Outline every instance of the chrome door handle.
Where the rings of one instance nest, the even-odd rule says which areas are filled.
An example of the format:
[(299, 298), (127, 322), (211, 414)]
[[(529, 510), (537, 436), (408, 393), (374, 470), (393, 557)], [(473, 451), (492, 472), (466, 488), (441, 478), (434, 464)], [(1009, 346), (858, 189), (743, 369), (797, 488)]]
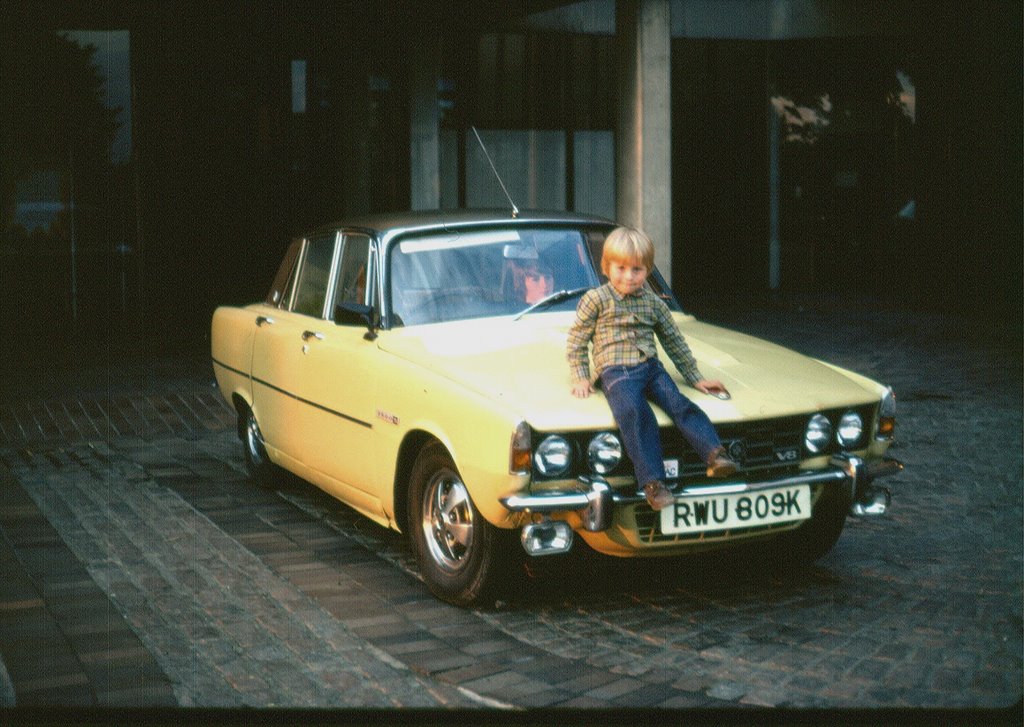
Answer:
[(273, 325), (275, 321), (271, 318), (263, 315), (258, 315), (255, 321), (257, 326), (261, 326), (265, 323), (268, 324)]
[(302, 333), (302, 339), (307, 342), (310, 338), (314, 338), (317, 340), (324, 340), (324, 334), (317, 332), (307, 330)]

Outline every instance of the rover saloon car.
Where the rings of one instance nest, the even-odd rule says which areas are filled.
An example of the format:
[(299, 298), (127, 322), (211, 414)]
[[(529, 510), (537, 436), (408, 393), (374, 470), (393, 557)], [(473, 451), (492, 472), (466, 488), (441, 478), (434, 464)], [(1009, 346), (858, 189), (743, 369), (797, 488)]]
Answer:
[(236, 411), (245, 463), (256, 480), (269, 481), (283, 468), (321, 488), (368, 518), (409, 535), (424, 581), (437, 597), (463, 606), (497, 596), (526, 558), (554, 555), (581, 547), (620, 557), (653, 557), (740, 546), (768, 549), (790, 563), (810, 563), (833, 547), (848, 516), (880, 515), (891, 501), (878, 479), (903, 467), (886, 455), (895, 433), (895, 398), (892, 390), (863, 376), (758, 339), (702, 322), (683, 312), (657, 269), (647, 283), (669, 305), (705, 377), (722, 380), (732, 397), (722, 400), (691, 389), (673, 372), (682, 391), (707, 412), (740, 470), (726, 480), (708, 480), (703, 463), (657, 407), (668, 481), (676, 502), (656, 513), (638, 488), (606, 400), (600, 393), (583, 400), (571, 396), (565, 342), (581, 293), (602, 283), (599, 263), (604, 239), (615, 225), (606, 219), (565, 213), (461, 212), (379, 216), (321, 227), (291, 241), (266, 299), (243, 307), (220, 306), (212, 317), (212, 361), (220, 391)]

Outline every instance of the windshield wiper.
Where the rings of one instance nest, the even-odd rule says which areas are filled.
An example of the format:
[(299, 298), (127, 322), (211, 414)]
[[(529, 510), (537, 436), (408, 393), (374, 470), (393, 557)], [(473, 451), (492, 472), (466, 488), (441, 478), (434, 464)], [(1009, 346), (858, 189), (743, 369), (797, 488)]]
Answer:
[(591, 288), (589, 287), (582, 287), (570, 290), (562, 290), (551, 293), (522, 311), (513, 318), (514, 321), (518, 320), (527, 314), (537, 309), (555, 304), (583, 294)]

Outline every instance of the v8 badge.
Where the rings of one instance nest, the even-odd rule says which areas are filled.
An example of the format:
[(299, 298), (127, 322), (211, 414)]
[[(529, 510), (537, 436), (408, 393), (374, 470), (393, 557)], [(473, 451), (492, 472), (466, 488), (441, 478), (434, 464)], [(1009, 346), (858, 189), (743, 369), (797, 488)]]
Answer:
[(774, 453), (777, 462), (795, 462), (799, 460), (799, 447), (789, 447), (775, 448)]

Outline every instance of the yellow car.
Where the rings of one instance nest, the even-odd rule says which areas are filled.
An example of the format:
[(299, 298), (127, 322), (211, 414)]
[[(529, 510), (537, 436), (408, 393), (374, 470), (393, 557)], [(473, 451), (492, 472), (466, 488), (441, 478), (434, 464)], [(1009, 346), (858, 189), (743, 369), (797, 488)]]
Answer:
[(656, 269), (647, 283), (669, 304), (705, 376), (723, 381), (733, 396), (724, 401), (676, 384), (707, 412), (740, 470), (732, 479), (709, 481), (703, 464), (659, 409), (666, 469), (677, 502), (656, 514), (639, 491), (606, 401), (600, 393), (584, 400), (572, 397), (565, 348), (577, 301), (584, 291), (602, 283), (598, 262), (605, 236), (615, 225), (605, 219), (565, 213), (500, 214), (463, 211), (368, 218), (321, 228), (291, 242), (266, 301), (242, 307), (219, 307), (212, 320), (212, 359), (220, 391), (238, 412), (238, 429), (247, 465), (256, 479), (268, 480), (279, 466), (318, 486), (368, 517), (411, 536), (424, 580), (437, 597), (461, 605), (496, 596), (524, 553), (534, 557), (567, 552), (578, 536), (595, 551), (618, 556), (669, 555), (757, 542), (795, 560), (809, 562), (832, 548), (848, 515), (878, 515), (887, 509), (890, 494), (873, 482), (903, 467), (885, 455), (895, 432), (895, 399), (892, 390), (869, 379), (748, 336), (702, 323), (682, 312)]

